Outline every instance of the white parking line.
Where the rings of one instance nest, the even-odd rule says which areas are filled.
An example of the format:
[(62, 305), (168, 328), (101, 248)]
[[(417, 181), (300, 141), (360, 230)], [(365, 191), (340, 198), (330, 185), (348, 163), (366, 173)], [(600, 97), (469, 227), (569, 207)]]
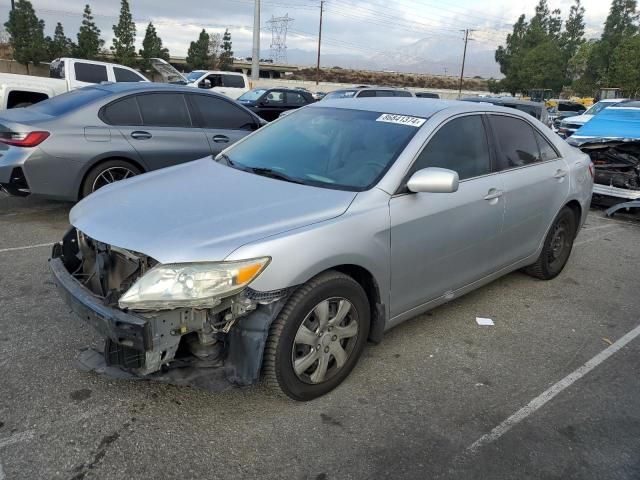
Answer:
[(0, 253), (30, 249), (37, 248), (46, 247), (50, 247), (56, 242), (50, 242), (48, 243), (38, 244), (19, 247), (12, 247), (10, 248), (0, 249)]
[(584, 376), (630, 342), (640, 335), (640, 325), (639, 325), (573, 372), (555, 384), (504, 421), (488, 433), (482, 436), (467, 448), (467, 452), (472, 453), (476, 451), (484, 445), (494, 442), (520, 422), (535, 412), (565, 389)]

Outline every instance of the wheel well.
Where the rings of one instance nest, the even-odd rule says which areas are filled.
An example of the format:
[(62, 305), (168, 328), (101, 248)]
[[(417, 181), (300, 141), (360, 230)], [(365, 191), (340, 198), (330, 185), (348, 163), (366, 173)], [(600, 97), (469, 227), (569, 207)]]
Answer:
[(44, 100), (48, 99), (49, 97), (47, 94), (35, 92), (23, 91), (12, 91), (8, 93), (7, 105), (7, 109), (13, 108), (17, 105), (23, 103), (37, 103)]
[[(582, 214), (582, 208), (580, 204), (577, 200), (572, 200), (565, 205), (570, 208), (573, 212), (576, 220), (576, 227), (580, 225), (581, 218)], [(576, 234), (577, 236), (579, 230), (576, 228)]]
[(84, 173), (79, 185), (77, 197), (79, 201), (82, 197), (82, 191), (84, 183), (87, 177), (92, 170), (96, 167), (108, 161), (117, 160), (124, 161), (130, 163), (138, 168), (143, 174), (147, 170), (138, 162), (129, 158), (115, 156), (117, 157), (110, 157), (102, 159), (96, 162), (89, 167)]
[(386, 320), (384, 306), (381, 301), (381, 297), (378, 284), (373, 275), (366, 269), (357, 265), (346, 264), (333, 267), (332, 270), (336, 270), (349, 276), (359, 283), (366, 293), (369, 302), (371, 314), (371, 324), (369, 336), (369, 340), (380, 343)]

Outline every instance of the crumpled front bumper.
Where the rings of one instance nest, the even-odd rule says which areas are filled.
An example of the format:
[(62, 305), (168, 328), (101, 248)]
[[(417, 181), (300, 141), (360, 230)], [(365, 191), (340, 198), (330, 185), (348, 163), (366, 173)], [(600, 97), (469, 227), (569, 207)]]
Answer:
[(153, 347), (153, 340), (150, 325), (147, 319), (103, 305), (101, 299), (93, 294), (76, 280), (67, 270), (61, 258), (63, 247), (59, 244), (54, 244), (52, 252), (52, 256), (49, 263), (54, 280), (66, 304), (83, 320), (99, 332), (103, 337), (108, 338), (115, 343), (142, 352), (151, 351)]

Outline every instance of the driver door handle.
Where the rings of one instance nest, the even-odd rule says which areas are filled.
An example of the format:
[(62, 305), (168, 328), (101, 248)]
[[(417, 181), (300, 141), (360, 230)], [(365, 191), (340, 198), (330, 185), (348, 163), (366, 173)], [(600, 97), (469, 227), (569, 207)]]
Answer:
[(213, 141), (217, 143), (228, 143), (230, 138), (224, 135), (216, 135), (212, 137)]
[(133, 131), (130, 136), (134, 139), (138, 139), (142, 140), (147, 139), (153, 138), (152, 137), (151, 133), (144, 131)]
[(490, 201), (502, 197), (504, 193), (502, 190), (491, 188), (486, 196), (484, 196), (484, 200)]

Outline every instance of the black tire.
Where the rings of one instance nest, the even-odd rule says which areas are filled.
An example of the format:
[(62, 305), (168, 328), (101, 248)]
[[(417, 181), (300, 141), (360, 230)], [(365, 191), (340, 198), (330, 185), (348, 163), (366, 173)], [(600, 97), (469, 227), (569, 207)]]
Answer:
[[(124, 178), (118, 178), (119, 173), (115, 175), (113, 181), (117, 181), (126, 178), (141, 174), (142, 172), (138, 167), (129, 161), (118, 159), (111, 160), (108, 160), (97, 165), (90, 170), (84, 180), (80, 192), (82, 199), (103, 186), (99, 181), (101, 175), (111, 172), (120, 172), (122, 177)], [(129, 172), (125, 178), (123, 175), (127, 172)]]
[(575, 214), (570, 208), (565, 206), (559, 213), (555, 219), (545, 239), (544, 245), (539, 257), (535, 263), (525, 269), (526, 273), (534, 277), (544, 280), (549, 280), (554, 278), (562, 271), (570, 256), (577, 229), (577, 222)]
[[(295, 400), (302, 401), (314, 399), (327, 393), (339, 385), (349, 374), (357, 362), (365, 346), (370, 326), (370, 308), (366, 294), (361, 286), (353, 278), (336, 271), (327, 271), (315, 277), (299, 288), (290, 298), (270, 328), (263, 359), (263, 373), (265, 382), (270, 389), (279, 394), (284, 394)], [(334, 325), (345, 325), (353, 329), (352, 321), (357, 325), (357, 333), (354, 337), (336, 340), (342, 350), (348, 353), (342, 366), (338, 366), (337, 357), (330, 357), (332, 353), (320, 353), (334, 344), (326, 343), (322, 350), (318, 349), (317, 355), (332, 359), (327, 361), (326, 378), (316, 383), (300, 379), (308, 374), (304, 372), (320, 367), (318, 359), (302, 373), (298, 375), (294, 369), (294, 361), (302, 361), (304, 357), (294, 358), (298, 355), (314, 355), (313, 346), (309, 347), (309, 352), (298, 352), (296, 349), (306, 347), (295, 341), (303, 323), (311, 322), (317, 307), (326, 302), (330, 306), (327, 315), (328, 319), (342, 300), (347, 300), (350, 305), (350, 309), (343, 319)], [(331, 322), (339, 317), (337, 312), (326, 326), (324, 335), (318, 338), (318, 347), (324, 341), (331, 342)], [(346, 326), (337, 326), (333, 333), (340, 329), (345, 330)]]

